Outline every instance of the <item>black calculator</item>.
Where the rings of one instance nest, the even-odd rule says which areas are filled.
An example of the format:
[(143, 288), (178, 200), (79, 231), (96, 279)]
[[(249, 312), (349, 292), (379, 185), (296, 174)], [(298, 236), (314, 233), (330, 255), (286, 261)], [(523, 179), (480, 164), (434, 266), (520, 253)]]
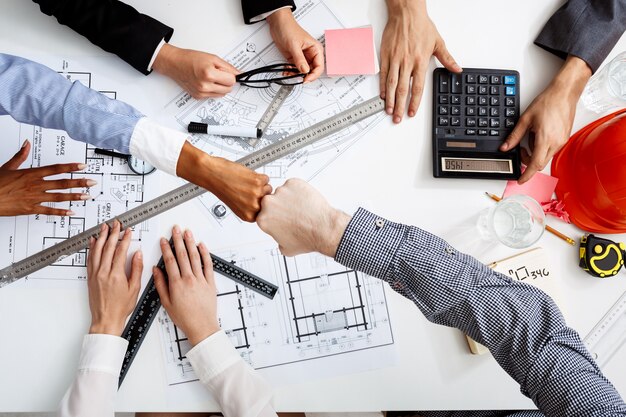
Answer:
[(442, 68), (434, 69), (433, 81), (433, 177), (462, 178), (517, 179), (520, 175), (520, 150), (519, 146), (507, 152), (500, 152), (499, 147), (511, 132), (519, 117), (520, 77), (518, 71), (487, 69), (464, 68), (462, 73), (456, 74)]

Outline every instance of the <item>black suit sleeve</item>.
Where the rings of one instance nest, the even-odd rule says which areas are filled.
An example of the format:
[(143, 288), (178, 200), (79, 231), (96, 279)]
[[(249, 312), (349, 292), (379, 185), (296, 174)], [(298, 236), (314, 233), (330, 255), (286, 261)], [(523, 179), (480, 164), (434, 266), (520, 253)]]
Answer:
[(295, 12), (296, 6), (293, 0), (241, 0), (245, 24), (256, 23), (258, 20), (252, 21), (255, 17), (279, 8), (290, 6), (293, 12), (294, 10)]
[(173, 29), (147, 15), (142, 14), (132, 7), (118, 0), (32, 0), (38, 3), (42, 12), (48, 15), (56, 17), (59, 23), (66, 25), (85, 37), (98, 46), (107, 51), (117, 55), (136, 69), (145, 74), (150, 73), (147, 69), (151, 59), (158, 45), (162, 39), (169, 40), (173, 33)]
[(560, 57), (565, 58), (569, 55), (577, 56), (585, 61), (594, 73), (618, 41), (626, 29), (626, 0), (568, 0), (548, 21), (535, 41), (535, 44)]

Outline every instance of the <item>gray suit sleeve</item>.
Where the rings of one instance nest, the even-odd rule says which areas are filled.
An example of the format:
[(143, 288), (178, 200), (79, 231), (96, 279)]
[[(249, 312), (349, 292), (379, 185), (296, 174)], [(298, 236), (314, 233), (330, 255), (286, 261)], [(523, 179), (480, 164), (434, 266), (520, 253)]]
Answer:
[(590, 67), (594, 73), (610, 52), (626, 29), (626, 0), (569, 0), (550, 18), (535, 41), (535, 44), (562, 58), (572, 55), (583, 59)]

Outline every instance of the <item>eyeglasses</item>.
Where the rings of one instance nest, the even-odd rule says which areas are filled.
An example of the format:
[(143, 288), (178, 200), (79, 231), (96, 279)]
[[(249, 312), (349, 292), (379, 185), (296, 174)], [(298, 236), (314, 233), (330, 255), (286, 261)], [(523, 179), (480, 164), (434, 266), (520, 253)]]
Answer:
[(271, 84), (284, 85), (295, 85), (302, 84), (307, 74), (299, 71), (295, 65), (287, 63), (288, 64), (275, 64), (262, 67), (236, 75), (236, 81), (242, 85), (254, 88), (268, 88)]

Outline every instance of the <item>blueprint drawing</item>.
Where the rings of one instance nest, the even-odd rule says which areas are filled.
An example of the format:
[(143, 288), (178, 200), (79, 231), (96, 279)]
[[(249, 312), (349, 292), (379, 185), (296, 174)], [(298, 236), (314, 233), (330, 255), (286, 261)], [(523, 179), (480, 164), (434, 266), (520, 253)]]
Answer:
[[(293, 134), (379, 94), (377, 77), (355, 76), (351, 77), (331, 78), (323, 77), (313, 82), (296, 86), (281, 108), (261, 140), (254, 148), (248, 144), (247, 139), (198, 134), (191, 137), (192, 143), (210, 154), (232, 160), (236, 160), (255, 150), (276, 142), (288, 135)], [(169, 117), (173, 116), (182, 129), (186, 129), (189, 122), (202, 122), (212, 125), (231, 125), (255, 127), (278, 90), (279, 85), (273, 85), (268, 88), (253, 88), (237, 85), (229, 95), (218, 99), (196, 100), (183, 91), (165, 106), (165, 114)], [(273, 185), (280, 185), (288, 178), (298, 177), (309, 180), (324, 169), (375, 126), (385, 116), (381, 114), (367, 119), (296, 152), (289, 156), (258, 169), (269, 176)], [(222, 57), (243, 71), (286, 61), (272, 42), (267, 25), (263, 24)], [(295, 16), (303, 28), (322, 42), (324, 29), (344, 27), (326, 2), (319, 0), (308, 0), (299, 3)], [(220, 226), (225, 227), (238, 220), (225, 205), (211, 195), (207, 194), (197, 199), (206, 209), (211, 220)]]
[[(218, 313), (220, 324), (244, 360), (257, 369), (297, 366), (302, 370), (302, 363), (306, 362), (315, 367), (323, 366), (324, 358), (361, 351), (369, 351), (373, 363), (382, 349), (391, 346), (394, 342), (385, 293), (385, 285), (382, 281), (349, 269), (320, 254), (312, 254), (289, 258), (282, 256), (273, 242), (256, 242), (231, 249), (215, 250), (216, 254), (261, 277), (278, 285), (280, 290), (272, 301), (218, 274), (215, 275), (218, 292)], [(185, 355), (191, 347), (184, 333), (173, 324), (165, 311), (161, 309), (158, 319), (166, 367), (167, 378), (170, 385), (198, 380)]]
[[(71, 190), (90, 194), (92, 198), (86, 201), (45, 203), (54, 207), (72, 210), (75, 214), (71, 216), (58, 216), (36, 215), (9, 217), (0, 217), (0, 265), (4, 267), (47, 248), (158, 196), (158, 174), (142, 175), (135, 174), (128, 167), (126, 159), (95, 154), (92, 146), (73, 140), (63, 131), (18, 123), (8, 116), (0, 118), (0, 129), (4, 137), (0, 144), (2, 158), (5, 162), (18, 150), (27, 138), (32, 144), (31, 154), (21, 168), (44, 166), (59, 163), (78, 162), (87, 164), (85, 171), (53, 177), (58, 178), (86, 178), (96, 180), (98, 184), (90, 188), (76, 189)], [(24, 280), (20, 280), (21, 285), (40, 285), (45, 281), (52, 285), (75, 285), (68, 282), (86, 280), (86, 270), (87, 250), (82, 250), (30, 275)], [(133, 227), (133, 248), (137, 248), (142, 241), (155, 242), (158, 238), (157, 219), (150, 219)], [(70, 70), (71, 66), (67, 61), (63, 61), (60, 73), (71, 81), (78, 81), (93, 89), (96, 75), (88, 71)], [(117, 98), (118, 92), (113, 88), (95, 88), (111, 98)]]

